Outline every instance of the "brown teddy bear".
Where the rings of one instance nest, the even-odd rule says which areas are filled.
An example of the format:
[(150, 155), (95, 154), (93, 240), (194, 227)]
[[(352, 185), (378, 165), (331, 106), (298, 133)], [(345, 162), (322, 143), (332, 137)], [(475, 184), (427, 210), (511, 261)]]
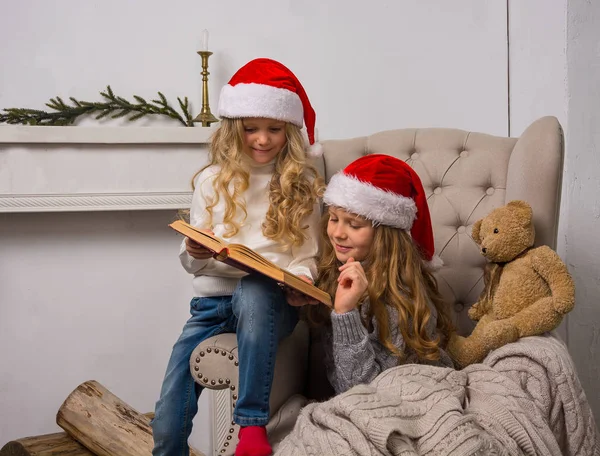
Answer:
[(547, 246), (533, 247), (535, 234), (530, 204), (516, 200), (494, 210), (486, 217), (473, 225), (472, 238), (480, 246), (482, 255), (489, 260), (484, 277), (484, 290), (478, 300), (469, 311), (470, 318), (478, 322), (471, 335), (467, 337), (452, 335), (447, 349), (457, 364), (462, 367), (482, 361), (489, 352), (522, 337), (538, 335), (556, 328), (574, 305), (574, 283), (565, 265), (557, 254)]

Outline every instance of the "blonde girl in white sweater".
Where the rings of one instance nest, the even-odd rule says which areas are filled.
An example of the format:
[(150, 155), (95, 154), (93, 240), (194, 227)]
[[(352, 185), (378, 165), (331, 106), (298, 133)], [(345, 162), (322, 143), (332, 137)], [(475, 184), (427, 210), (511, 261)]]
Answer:
[[(242, 67), (222, 90), (219, 103), (220, 126), (212, 139), (209, 164), (194, 177), (195, 187), (190, 213), (190, 223), (231, 242), (245, 244), (276, 264), (312, 283), (315, 276), (320, 211), (319, 198), (324, 184), (307, 158), (320, 152), (314, 144), (315, 114), (300, 83), (291, 71), (277, 61), (257, 58)], [(193, 277), (194, 297), (191, 302), (191, 315), (173, 348), (152, 424), (155, 445), (153, 456), (188, 455), (188, 440), (202, 387), (195, 383), (189, 370), (189, 356), (199, 343), (216, 334), (228, 332), (237, 333), (239, 360), (239, 394), (234, 413), (234, 421), (241, 426), (236, 456), (265, 456), (272, 453), (265, 430), (269, 417), (269, 400), (278, 343), (292, 332), (298, 320), (297, 307), (305, 303), (303, 298), (279, 286), (275, 281), (258, 274), (247, 274), (212, 258), (211, 253), (187, 238), (182, 245), (180, 257), (183, 266)], [(308, 140), (301, 130), (304, 122)]]

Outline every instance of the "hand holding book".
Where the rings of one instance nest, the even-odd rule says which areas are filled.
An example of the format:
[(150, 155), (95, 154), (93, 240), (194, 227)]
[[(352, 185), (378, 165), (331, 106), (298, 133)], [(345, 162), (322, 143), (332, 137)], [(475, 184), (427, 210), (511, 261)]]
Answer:
[[(288, 304), (295, 307), (301, 307), (305, 305), (314, 305), (319, 303), (319, 301), (306, 295), (299, 291), (293, 288), (284, 285), (284, 291)], [(313, 285), (313, 281), (307, 277), (300, 275), (299, 278), (312, 285)]]
[[(332, 303), (331, 298), (328, 294), (315, 286), (308, 280), (281, 268), (253, 250), (241, 244), (229, 244), (216, 236), (208, 230), (201, 230), (179, 219), (168, 226), (191, 239), (193, 243), (186, 241), (186, 249), (192, 257), (211, 258), (220, 261), (247, 272), (257, 272), (265, 275), (304, 295), (302, 299), (307, 303), (313, 303), (307, 297), (313, 298), (331, 307)], [(300, 298), (296, 299), (292, 298), (296, 302), (301, 302)]]
[[(200, 260), (204, 260), (213, 257), (213, 252), (203, 246), (192, 239), (188, 237), (185, 242), (186, 242), (186, 250), (189, 255), (196, 259)], [(211, 235), (215, 233), (210, 232)]]
[[(311, 298), (289, 286), (283, 286), (283, 291), (286, 297), (288, 304), (295, 307), (300, 307), (311, 304), (311, 305), (318, 304), (318, 300)], [(186, 245), (186, 250), (189, 255), (196, 259), (203, 260), (208, 259), (215, 256), (215, 255), (212, 251), (198, 243), (191, 238), (187, 237), (185, 241)], [(299, 275), (298, 277), (313, 286), (313, 281), (309, 278), (305, 276)], [(202, 230), (203, 232), (214, 236), (214, 232), (207, 230)]]

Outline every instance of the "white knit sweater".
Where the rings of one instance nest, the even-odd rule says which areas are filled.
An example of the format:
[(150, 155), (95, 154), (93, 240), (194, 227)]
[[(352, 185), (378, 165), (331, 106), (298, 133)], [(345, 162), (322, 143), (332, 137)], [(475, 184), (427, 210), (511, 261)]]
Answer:
[[(259, 166), (247, 158), (250, 174), (249, 186), (244, 195), (247, 212), (247, 216), (238, 233), (230, 238), (224, 238), (225, 227), (223, 223), (225, 206), (222, 197), (213, 210), (212, 226), (209, 224), (206, 206), (214, 196), (212, 183), (220, 169), (214, 165), (201, 172), (198, 176), (190, 210), (190, 224), (203, 229), (211, 229), (216, 236), (223, 238), (229, 243), (241, 243), (251, 248), (282, 268), (286, 269), (295, 274), (315, 277), (318, 236), (320, 217), (320, 208), (318, 203), (314, 205), (313, 213), (302, 223), (308, 226), (306, 233), (308, 237), (302, 246), (282, 249), (279, 243), (267, 238), (263, 235), (261, 227), (269, 206), (268, 188), (274, 171), (274, 161)], [(247, 274), (238, 269), (213, 259), (203, 260), (194, 259), (185, 251), (185, 239), (180, 247), (180, 260), (185, 270), (194, 275), (193, 286), (195, 296), (201, 297), (231, 295), (240, 278)], [(241, 223), (241, 217), (239, 213), (237, 218)]]
[(309, 404), (302, 410), (293, 430), (277, 448), (276, 455), (287, 456), (344, 455), (445, 456), (526, 456), (600, 456), (600, 434), (571, 358), (564, 344), (551, 335), (524, 338), (493, 351), (482, 363), (469, 366), (461, 371), (441, 367), (409, 364), (388, 369), (368, 385), (359, 385), (326, 402)]

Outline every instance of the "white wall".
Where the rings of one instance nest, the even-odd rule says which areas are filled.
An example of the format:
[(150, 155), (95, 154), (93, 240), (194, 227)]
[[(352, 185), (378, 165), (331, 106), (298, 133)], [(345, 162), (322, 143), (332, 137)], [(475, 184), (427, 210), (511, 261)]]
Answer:
[(567, 261), (576, 285), (576, 306), (568, 320), (568, 340), (570, 349), (588, 397), (595, 413), (596, 420), (600, 421), (600, 255), (600, 150), (600, 3), (581, 0), (569, 0), (567, 21), (568, 107), (568, 134), (566, 139), (568, 174), (566, 185), (569, 211), (566, 226)]
[[(54, 423), (56, 412), (69, 393), (85, 380), (95, 379), (139, 411), (152, 412), (171, 347), (186, 317), (186, 302), (190, 294), (190, 281), (179, 265), (177, 254), (180, 239), (165, 226), (176, 216), (168, 211), (118, 213), (0, 214), (0, 422), (0, 447), (10, 439), (58, 431)], [(197, 422), (200, 427), (209, 427), (204, 413)]]
[[(419, 126), (455, 127), (501, 135), (507, 134), (506, 1), (494, 0), (371, 2), (342, 0), (293, 2), (267, 0), (218, 2), (138, 0), (63, 0), (59, 2), (27, 0), (0, 2), (0, 31), (13, 38), (0, 46), (0, 107), (43, 107), (44, 102), (56, 95), (94, 100), (107, 83), (120, 95), (130, 98), (135, 93), (149, 98), (159, 89), (171, 100), (187, 94), (200, 110), (200, 58), (196, 55), (202, 28), (210, 29), (211, 104), (215, 110), (219, 88), (238, 66), (259, 55), (279, 59), (294, 70), (304, 84), (317, 112), (320, 138), (347, 138), (386, 129)], [(139, 411), (150, 411), (157, 397), (170, 348), (186, 318), (192, 285), (177, 261), (178, 239), (165, 227), (173, 212), (149, 212), (0, 215), (0, 444), (19, 437), (57, 431), (54, 414), (68, 393), (84, 380), (95, 378)], [(206, 401), (203, 402), (193, 442), (200, 450), (210, 451)], [(98, 125), (89, 119), (81, 124)]]
[[(567, 0), (530, 0), (526, 1), (509, 1), (509, 81), (510, 103), (510, 135), (519, 137), (532, 122), (541, 117), (549, 115), (557, 117), (566, 135), (568, 130), (567, 101), (567, 61), (566, 52)], [(566, 259), (566, 243), (567, 239), (566, 224), (568, 217), (567, 181), (569, 177), (568, 163), (569, 159), (565, 158), (564, 172), (556, 250), (563, 260)], [(567, 340), (567, 317), (559, 328), (559, 332), (563, 340)], [(568, 149), (564, 155), (568, 158)]]
[(598, 149), (600, 142), (600, 91), (598, 84), (600, 77), (600, 3), (581, 0), (529, 0), (509, 2), (510, 72), (510, 113), (511, 135), (518, 136), (534, 120), (544, 115), (554, 115), (559, 119), (565, 132), (565, 158), (557, 250), (566, 263), (576, 282), (576, 306), (561, 325), (560, 332), (566, 341), (596, 418), (600, 420), (600, 331), (598, 327), (600, 308), (597, 302), (600, 291), (600, 240), (597, 234), (600, 227), (600, 198), (597, 191), (600, 186), (600, 161)]
[(519, 136), (536, 119), (549, 115), (557, 117), (562, 126), (566, 129), (567, 119), (567, 72), (566, 49), (566, 28), (567, 0), (532, 0), (522, 1), (514, 0), (509, 2), (509, 40), (510, 130), (511, 136)]
[(159, 89), (170, 99), (188, 94), (199, 110), (201, 86), (199, 48), (202, 28), (210, 30), (210, 72), (211, 104), (215, 110), (219, 90), (237, 68), (252, 58), (266, 56), (281, 60), (295, 72), (304, 84), (317, 112), (318, 126), (322, 138), (338, 138), (366, 134), (385, 128), (439, 125), (503, 134), (506, 130), (506, 4), (500, 0), (459, 0), (455, 2), (406, 0), (399, 2), (373, 1), (367, 10), (366, 2), (341, 0), (294, 2), (268, 0), (217, 2), (180, 1), (167, 4), (158, 0), (119, 0), (46, 2), (42, 0), (26, 0), (18, 2), (3, 2), (0, 24), (3, 32), (13, 37), (10, 43), (1, 46), (0, 106), (42, 107), (47, 98), (58, 95), (93, 99), (109, 83), (118, 94), (129, 97), (134, 93), (150, 97)]

